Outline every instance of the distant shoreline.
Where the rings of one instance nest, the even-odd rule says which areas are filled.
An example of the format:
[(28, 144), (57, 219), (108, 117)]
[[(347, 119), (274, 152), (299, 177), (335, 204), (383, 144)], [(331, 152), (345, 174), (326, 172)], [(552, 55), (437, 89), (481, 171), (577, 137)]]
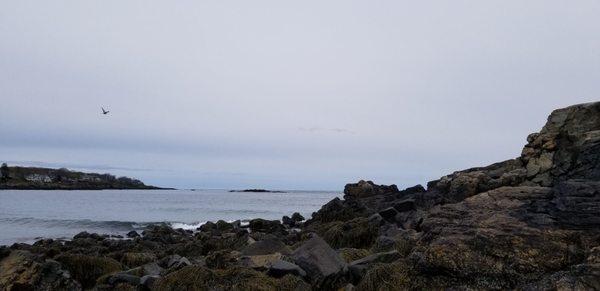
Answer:
[(88, 173), (69, 170), (65, 168), (55, 169), (50, 168), (10, 166), (3, 164), (0, 168), (0, 190), (164, 190), (173, 188), (163, 188), (144, 184), (139, 180), (127, 177), (119, 177), (109, 174)]

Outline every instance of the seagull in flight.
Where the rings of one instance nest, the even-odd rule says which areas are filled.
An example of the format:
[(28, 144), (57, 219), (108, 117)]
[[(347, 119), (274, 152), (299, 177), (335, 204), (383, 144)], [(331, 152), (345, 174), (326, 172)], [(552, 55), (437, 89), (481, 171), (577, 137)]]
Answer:
[(101, 107), (103, 115), (105, 115), (109, 113), (110, 111), (105, 110), (103, 107)]

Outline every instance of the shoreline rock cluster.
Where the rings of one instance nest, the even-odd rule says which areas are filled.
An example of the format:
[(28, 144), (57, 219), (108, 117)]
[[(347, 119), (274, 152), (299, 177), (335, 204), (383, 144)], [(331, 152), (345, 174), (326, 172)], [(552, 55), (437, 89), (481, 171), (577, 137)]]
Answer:
[(345, 290), (494, 290), (507, 289), (530, 290), (600, 290), (600, 102), (573, 106), (553, 111), (541, 132), (530, 135), (520, 157), (488, 166), (459, 171), (428, 183), (427, 188), (418, 185), (404, 190), (367, 181), (346, 185), (343, 199), (336, 198), (325, 205), (307, 220), (297, 214), (277, 220), (253, 219), (246, 225), (239, 222), (211, 221), (194, 232), (154, 225), (140, 234), (131, 232), (128, 239), (119, 240), (96, 234), (81, 233), (69, 241), (41, 240), (32, 245), (20, 244), (0, 248), (0, 290)]

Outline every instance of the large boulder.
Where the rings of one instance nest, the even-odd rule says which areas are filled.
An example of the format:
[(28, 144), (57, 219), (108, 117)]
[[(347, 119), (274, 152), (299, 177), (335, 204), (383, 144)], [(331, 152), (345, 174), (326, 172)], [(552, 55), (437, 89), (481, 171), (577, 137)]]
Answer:
[(341, 277), (344, 276), (347, 270), (347, 265), (337, 252), (330, 247), (324, 240), (315, 234), (313, 236), (292, 253), (291, 257), (295, 264), (304, 270), (314, 286), (322, 288), (330, 288), (339, 287)]
[(363, 198), (378, 195), (391, 194), (400, 193), (396, 185), (392, 185), (388, 186), (384, 185), (377, 185), (370, 181), (366, 181), (362, 180), (357, 183), (353, 184), (347, 184), (344, 189), (345, 198)]

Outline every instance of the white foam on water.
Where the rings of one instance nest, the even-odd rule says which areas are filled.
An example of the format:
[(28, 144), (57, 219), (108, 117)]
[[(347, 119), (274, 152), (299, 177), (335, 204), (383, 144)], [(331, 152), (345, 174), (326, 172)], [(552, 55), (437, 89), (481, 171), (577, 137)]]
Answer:
[(207, 222), (202, 222), (187, 224), (188, 223), (174, 222), (172, 223), (170, 223), (170, 225), (173, 229), (177, 229), (180, 228), (186, 230), (195, 230), (202, 225), (206, 223)]

